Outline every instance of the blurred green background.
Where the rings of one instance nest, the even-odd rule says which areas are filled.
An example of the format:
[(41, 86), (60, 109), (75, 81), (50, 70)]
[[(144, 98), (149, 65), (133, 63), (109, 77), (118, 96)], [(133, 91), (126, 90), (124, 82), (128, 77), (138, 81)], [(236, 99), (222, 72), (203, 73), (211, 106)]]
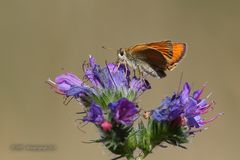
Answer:
[[(176, 90), (178, 85), (182, 70), (184, 74), (183, 80), (191, 83), (195, 89), (207, 82), (208, 86), (205, 93), (213, 93), (211, 98), (217, 102), (214, 112), (209, 114), (208, 118), (219, 112), (225, 112), (225, 114), (210, 125), (208, 130), (200, 133), (187, 145), (187, 150), (175, 147), (170, 147), (166, 149), (157, 148), (146, 160), (182, 160), (200, 160), (207, 159), (216, 160), (239, 160), (239, 141), (240, 129), (239, 125), (240, 103), (240, 78), (239, 74), (240, 64), (240, 46), (239, 42), (240, 32), (240, 1), (234, 0), (223, 1), (219, 0), (208, 1), (204, 0), (199, 1), (187, 0), (102, 0), (0, 0), (0, 69), (1, 73), (0, 94), (1, 99), (0, 112), (0, 160), (65, 160), (94, 159), (105, 160), (115, 157), (99, 144), (85, 144), (81, 142), (98, 137), (96, 131), (92, 125), (87, 125), (84, 129), (87, 133), (81, 132), (74, 121), (78, 118), (74, 113), (81, 110), (81, 106), (72, 101), (68, 106), (64, 106), (62, 97), (53, 93), (44, 82), (49, 77), (53, 78), (64, 70), (73, 72), (80, 76), (82, 75), (81, 64), (91, 54), (95, 56), (100, 64), (104, 64), (105, 60), (112, 61), (116, 59), (116, 55), (100, 47), (104, 45), (115, 50), (121, 47), (128, 47), (137, 43), (159, 41), (168, 39), (188, 43), (187, 55), (174, 71), (169, 72), (165, 79), (159, 80), (151, 78), (152, 89), (144, 94), (140, 99), (140, 106), (147, 109), (157, 106), (162, 98)], [(50, 144), (56, 147), (53, 151), (38, 152), (24, 150), (20, 151), (12, 150), (10, 146), (17, 144), (27, 145)]]

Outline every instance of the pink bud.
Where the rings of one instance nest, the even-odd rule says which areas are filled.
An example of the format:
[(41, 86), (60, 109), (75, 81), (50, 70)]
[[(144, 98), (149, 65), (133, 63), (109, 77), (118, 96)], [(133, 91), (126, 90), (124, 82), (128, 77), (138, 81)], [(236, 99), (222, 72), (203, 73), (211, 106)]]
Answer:
[(106, 121), (104, 121), (101, 125), (102, 129), (106, 132), (111, 130), (112, 128), (112, 124), (110, 122)]

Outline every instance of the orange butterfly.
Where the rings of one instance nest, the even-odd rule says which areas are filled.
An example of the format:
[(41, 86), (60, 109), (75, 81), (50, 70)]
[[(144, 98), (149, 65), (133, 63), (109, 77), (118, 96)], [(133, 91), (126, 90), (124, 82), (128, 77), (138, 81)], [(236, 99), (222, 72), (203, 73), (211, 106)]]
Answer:
[(135, 70), (139, 70), (141, 73), (145, 73), (158, 78), (162, 78), (166, 76), (165, 71), (166, 70), (173, 70), (178, 62), (182, 59), (185, 54), (186, 48), (186, 44), (184, 43), (173, 43), (169, 40), (165, 41), (157, 42), (152, 43), (140, 44), (127, 48), (123, 49), (121, 47), (118, 51), (118, 55), (120, 62), (127, 64)]

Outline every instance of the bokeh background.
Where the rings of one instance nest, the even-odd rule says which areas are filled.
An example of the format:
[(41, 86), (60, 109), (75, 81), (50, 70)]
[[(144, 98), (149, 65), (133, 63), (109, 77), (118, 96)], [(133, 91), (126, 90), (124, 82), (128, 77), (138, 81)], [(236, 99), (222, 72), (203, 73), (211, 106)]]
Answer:
[[(189, 81), (196, 88), (207, 82), (206, 94), (212, 92), (212, 97), (216, 102), (215, 110), (207, 117), (211, 117), (219, 112), (225, 112), (225, 115), (210, 124), (208, 130), (200, 133), (187, 145), (187, 150), (175, 147), (164, 149), (158, 148), (154, 150), (154, 154), (148, 156), (145, 160), (182, 160), (201, 160), (205, 159), (218, 160), (238, 160), (240, 151), (239, 146), (240, 129), (239, 125), (240, 103), (240, 77), (239, 73), (240, 65), (240, 46), (239, 42), (240, 32), (240, 1), (234, 0), (203, 0), (199, 1), (187, 0), (102, 0), (0, 0), (0, 94), (1, 99), (0, 110), (0, 160), (65, 160), (94, 159), (105, 160), (115, 157), (99, 144), (85, 144), (81, 142), (98, 137), (96, 131), (92, 125), (88, 125), (84, 129), (86, 133), (81, 132), (74, 121), (78, 118), (74, 113), (81, 110), (81, 106), (72, 101), (68, 106), (63, 105), (62, 97), (53, 93), (44, 82), (48, 77), (52, 78), (63, 72), (62, 67), (66, 71), (71, 71), (80, 76), (82, 75), (81, 64), (90, 54), (94, 55), (102, 66), (106, 61), (112, 61), (116, 59), (116, 54), (112, 51), (101, 49), (102, 45), (116, 49), (133, 45), (137, 43), (159, 41), (168, 39), (188, 43), (187, 55), (174, 71), (168, 72), (166, 79), (158, 80), (151, 77), (152, 89), (141, 97), (140, 106), (147, 109), (158, 105), (161, 99), (170, 94), (177, 89), (181, 73), (184, 72), (183, 81)], [(54, 145), (54, 149), (50, 151), (38, 151), (14, 150), (11, 146), (16, 144), (25, 145)]]

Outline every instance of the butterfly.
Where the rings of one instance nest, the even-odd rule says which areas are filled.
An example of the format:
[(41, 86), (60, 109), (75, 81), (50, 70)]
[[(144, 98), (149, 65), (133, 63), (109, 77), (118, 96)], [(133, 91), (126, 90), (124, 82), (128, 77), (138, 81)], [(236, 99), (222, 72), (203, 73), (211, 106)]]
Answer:
[(135, 70), (139, 70), (141, 73), (150, 75), (157, 78), (162, 78), (166, 76), (165, 70), (173, 70), (180, 61), (181, 61), (185, 54), (186, 48), (186, 44), (184, 43), (174, 43), (169, 40), (165, 41), (157, 42), (141, 44), (138, 44), (125, 49), (121, 48), (118, 51), (118, 62), (126, 64), (131, 67)]

